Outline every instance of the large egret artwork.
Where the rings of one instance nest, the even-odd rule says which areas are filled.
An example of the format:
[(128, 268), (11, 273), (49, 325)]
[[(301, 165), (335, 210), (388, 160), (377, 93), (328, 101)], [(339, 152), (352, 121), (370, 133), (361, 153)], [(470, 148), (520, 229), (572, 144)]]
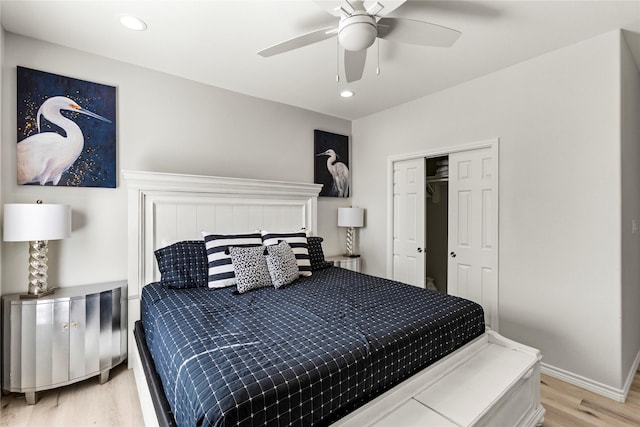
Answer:
[(349, 156), (348, 136), (346, 136), (314, 129), (315, 167), (315, 183), (324, 184), (319, 195), (331, 197), (350, 197), (350, 189)]
[(17, 183), (23, 185), (41, 185), (116, 188), (116, 91), (114, 87), (17, 66)]

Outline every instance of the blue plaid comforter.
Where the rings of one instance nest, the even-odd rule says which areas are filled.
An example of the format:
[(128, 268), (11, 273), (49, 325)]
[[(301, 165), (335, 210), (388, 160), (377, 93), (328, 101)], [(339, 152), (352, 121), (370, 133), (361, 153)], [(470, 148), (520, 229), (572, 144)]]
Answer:
[(467, 300), (331, 266), (284, 288), (261, 288), (241, 295), (234, 293), (235, 287), (220, 289), (167, 289), (156, 283), (144, 287), (141, 302), (142, 319), (148, 345), (178, 426), (265, 425), (309, 425), (326, 424), (484, 333), (484, 316), (481, 306)]

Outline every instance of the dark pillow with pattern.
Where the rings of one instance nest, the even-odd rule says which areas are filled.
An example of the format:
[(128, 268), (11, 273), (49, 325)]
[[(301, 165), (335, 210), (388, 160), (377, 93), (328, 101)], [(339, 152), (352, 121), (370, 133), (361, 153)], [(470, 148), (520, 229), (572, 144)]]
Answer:
[(328, 267), (333, 266), (333, 263), (326, 261), (324, 255), (321, 243), (322, 243), (323, 239), (322, 237), (307, 237), (309, 257), (310, 257), (311, 270), (316, 271), (324, 269)]
[(157, 250), (154, 252), (161, 276), (161, 284), (170, 288), (185, 288), (206, 287), (208, 283), (207, 254), (204, 241), (198, 240), (193, 241), (181, 241)]

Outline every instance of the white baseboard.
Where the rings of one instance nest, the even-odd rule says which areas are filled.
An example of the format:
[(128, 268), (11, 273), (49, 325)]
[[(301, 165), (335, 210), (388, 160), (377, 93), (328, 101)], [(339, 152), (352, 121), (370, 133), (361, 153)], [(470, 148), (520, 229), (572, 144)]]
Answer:
[(637, 370), (640, 364), (640, 351), (636, 357), (622, 389), (615, 388), (564, 370), (541, 362), (541, 373), (561, 380), (568, 383), (595, 393), (619, 402), (625, 402)]
[(628, 395), (631, 386), (635, 377), (636, 372), (640, 366), (640, 351), (639, 351), (633, 363), (630, 371), (627, 376), (627, 378), (624, 385), (624, 390), (623, 388), (625, 400)]

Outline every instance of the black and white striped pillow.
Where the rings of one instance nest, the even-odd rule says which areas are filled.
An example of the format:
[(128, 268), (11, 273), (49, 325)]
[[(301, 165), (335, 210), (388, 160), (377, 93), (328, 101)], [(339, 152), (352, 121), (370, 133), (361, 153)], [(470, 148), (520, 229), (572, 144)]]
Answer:
[(262, 241), (260, 233), (241, 234), (229, 235), (212, 234), (203, 231), (202, 233), (204, 238), (208, 262), (208, 288), (220, 288), (235, 285), (236, 279), (231, 258), (227, 251), (230, 246), (239, 247), (249, 247), (262, 246)]
[(309, 254), (308, 249), (307, 237), (305, 232), (281, 233), (274, 233), (264, 230), (261, 232), (262, 236), (262, 241), (265, 246), (269, 246), (277, 244), (281, 241), (286, 241), (291, 248), (295, 256), (299, 271), (301, 276), (311, 276), (312, 274)]

